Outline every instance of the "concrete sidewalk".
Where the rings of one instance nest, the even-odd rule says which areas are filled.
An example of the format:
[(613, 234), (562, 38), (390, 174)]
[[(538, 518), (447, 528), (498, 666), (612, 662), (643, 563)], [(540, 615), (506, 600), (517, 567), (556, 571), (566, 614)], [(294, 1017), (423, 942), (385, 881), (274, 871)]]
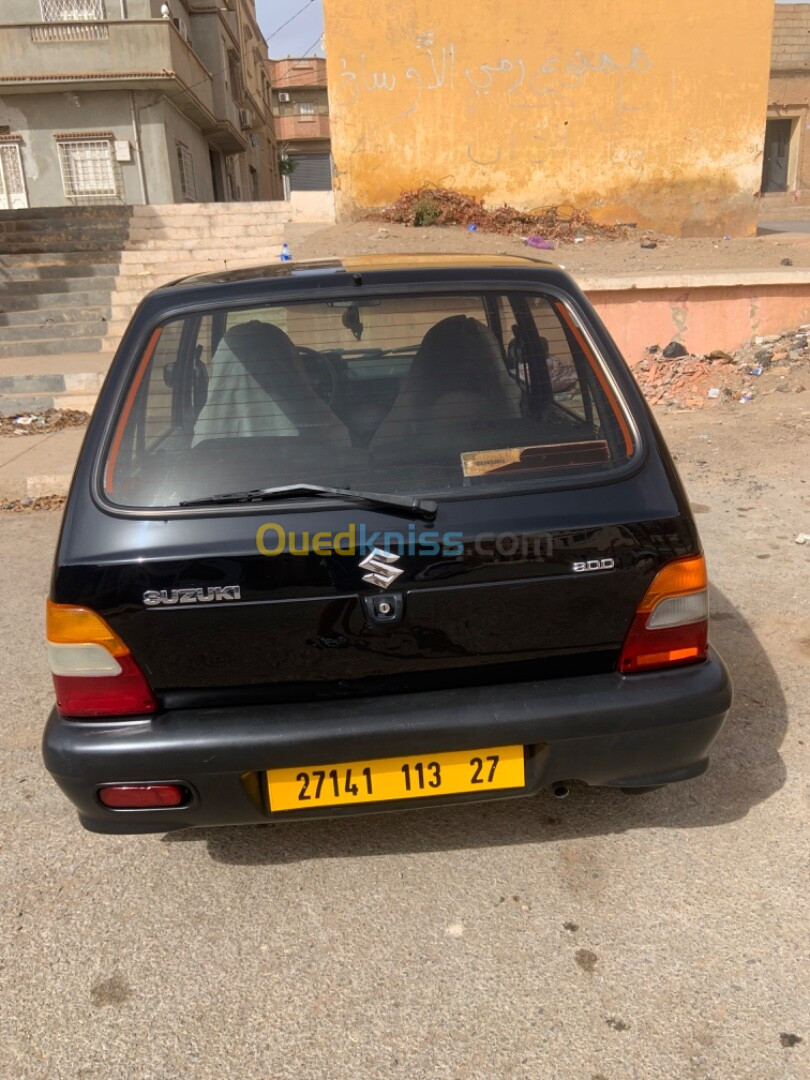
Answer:
[(67, 493), (86, 428), (71, 428), (47, 434), (0, 437), (0, 501), (10, 501), (49, 495), (63, 495)]

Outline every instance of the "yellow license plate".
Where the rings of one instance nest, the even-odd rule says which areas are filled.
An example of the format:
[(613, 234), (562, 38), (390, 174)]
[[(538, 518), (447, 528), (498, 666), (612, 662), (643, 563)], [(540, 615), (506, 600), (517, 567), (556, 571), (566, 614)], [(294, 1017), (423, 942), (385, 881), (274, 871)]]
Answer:
[(482, 793), (493, 790), (522, 788), (525, 784), (524, 748), (521, 744), (474, 750), (458, 751), (301, 767), (268, 770), (266, 776), (269, 805), (273, 812), (442, 796), (461, 793)]

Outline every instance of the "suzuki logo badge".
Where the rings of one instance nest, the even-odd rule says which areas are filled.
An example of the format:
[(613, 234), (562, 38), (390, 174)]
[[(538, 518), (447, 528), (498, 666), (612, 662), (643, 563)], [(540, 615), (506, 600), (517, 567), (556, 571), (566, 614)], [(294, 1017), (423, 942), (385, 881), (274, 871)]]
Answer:
[(404, 571), (394, 566), (399, 557), (389, 552), (373, 548), (370, 554), (358, 563), (361, 567), (370, 571), (368, 574), (363, 575), (363, 580), (384, 589), (389, 587)]

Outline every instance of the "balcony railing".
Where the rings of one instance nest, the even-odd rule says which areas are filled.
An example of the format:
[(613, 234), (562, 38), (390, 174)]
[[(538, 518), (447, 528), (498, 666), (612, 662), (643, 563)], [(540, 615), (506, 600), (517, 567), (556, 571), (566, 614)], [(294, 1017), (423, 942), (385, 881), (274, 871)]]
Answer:
[(273, 110), (274, 116), (279, 117), (293, 116), (303, 118), (315, 116), (329, 116), (329, 108), (328, 104), (314, 104), (310, 106), (310, 111), (304, 113), (300, 112), (300, 103), (295, 103), (285, 104), (279, 103), (274, 106)]
[[(204, 109), (210, 113), (213, 105), (210, 74), (169, 19), (97, 22), (43, 23), (0, 25), (0, 85), (3, 93), (26, 92), (42, 84), (77, 85), (91, 81), (96, 84), (131, 85), (136, 82), (154, 85), (180, 82), (190, 89)], [(58, 43), (60, 48), (52, 48), (51, 43)]]
[(69, 23), (55, 22), (30, 26), (30, 36), (33, 44), (75, 42), (104, 41), (109, 38), (107, 23), (91, 22)]

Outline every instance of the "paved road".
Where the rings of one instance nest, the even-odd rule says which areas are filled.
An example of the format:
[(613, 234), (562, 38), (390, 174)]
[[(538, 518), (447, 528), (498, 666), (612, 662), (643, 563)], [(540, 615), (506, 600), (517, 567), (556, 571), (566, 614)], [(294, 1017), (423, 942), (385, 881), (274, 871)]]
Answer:
[(763, 427), (752, 410), (734, 433), (707, 416), (668, 421), (698, 511), (716, 582), (714, 637), (736, 674), (736, 705), (706, 778), (643, 798), (578, 789), (563, 803), (546, 796), (533, 800), (328, 823), (201, 831), (179, 837), (107, 838), (85, 834), (41, 767), (37, 744), (51, 694), (40, 642), (41, 603), (58, 522), (52, 514), (0, 518), (5, 709), (0, 717), (0, 893), (3, 909), (0, 942), (0, 1078), (37, 1078), (333, 1080), (400, 1077), (559, 1080), (799, 1080), (810, 1075), (810, 966), (808, 962), (808, 721), (810, 634), (806, 590), (809, 551), (792, 543), (796, 531), (810, 522), (810, 501), (799, 480), (808, 442), (790, 427)]

